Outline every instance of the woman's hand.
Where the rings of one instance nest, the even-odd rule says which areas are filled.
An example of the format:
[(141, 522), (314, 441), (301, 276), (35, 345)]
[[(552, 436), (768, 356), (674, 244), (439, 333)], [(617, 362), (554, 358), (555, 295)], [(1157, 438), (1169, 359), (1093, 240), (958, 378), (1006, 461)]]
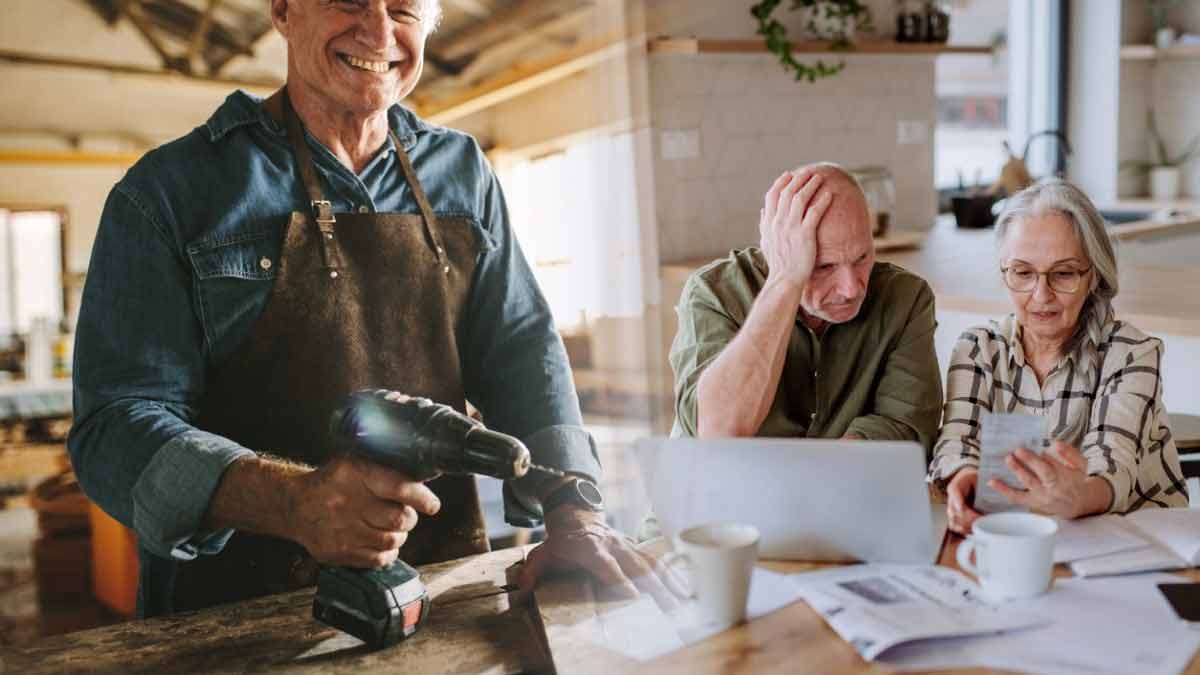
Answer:
[(1010, 502), (1030, 508), (1034, 512), (1066, 518), (1077, 518), (1103, 509), (1095, 507), (1094, 490), (1090, 489), (1086, 460), (1078, 449), (1064, 442), (1056, 441), (1052, 448), (1040, 456), (1023, 447), (1008, 455), (1006, 462), (1025, 489), (1016, 489), (998, 480), (989, 480), (989, 485), (1008, 498)]
[(975, 468), (967, 467), (956, 472), (947, 486), (947, 492), (948, 500), (947, 505), (948, 525), (951, 530), (962, 535), (966, 535), (970, 533), (973, 522), (982, 515), (972, 509), (970, 505), (973, 501), (973, 497), (977, 481), (978, 472)]

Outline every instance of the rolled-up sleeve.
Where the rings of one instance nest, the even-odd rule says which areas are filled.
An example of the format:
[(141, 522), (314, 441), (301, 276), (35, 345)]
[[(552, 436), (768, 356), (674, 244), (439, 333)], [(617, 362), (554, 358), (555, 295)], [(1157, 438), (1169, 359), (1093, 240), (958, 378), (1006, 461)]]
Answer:
[(697, 435), (697, 390), (701, 375), (735, 337), (740, 325), (726, 310), (712, 288), (703, 281), (699, 274), (693, 274), (685, 285), (676, 309), (678, 328), (669, 352), (669, 362), (674, 376), (674, 398), (677, 432), (689, 436)]
[[(463, 360), (463, 379), (467, 397), (482, 413), (487, 426), (522, 439), (530, 450), (533, 462), (585, 477), (594, 482), (600, 481), (601, 468), (595, 442), (582, 426), (582, 416), (566, 352), (548, 306), (511, 229), (501, 188), (490, 168), (484, 167), (483, 226), (489, 240), (487, 249), (480, 254), (471, 289), (460, 352)], [(547, 476), (532, 471), (523, 478), (505, 483), (505, 519), (511, 524), (527, 528), (540, 524), (542, 516), (537, 490)]]
[(942, 427), (936, 444), (929, 474), (930, 481), (944, 488), (945, 484), (956, 472), (965, 467), (977, 467), (980, 460), (980, 422), (982, 415), (992, 411), (992, 384), (993, 370), (983, 362), (979, 336), (972, 330), (962, 334), (953, 349), (947, 376), (947, 385)]
[(928, 285), (923, 281), (895, 348), (889, 353), (877, 381), (871, 407), (873, 413), (853, 419), (847, 429), (847, 434), (856, 434), (868, 440), (917, 440), (925, 450), (927, 460), (937, 431), (942, 401), (942, 389), (934, 341), (936, 326), (934, 295)]
[(192, 404), (203, 387), (204, 359), (199, 321), (192, 308), (190, 273), (171, 232), (147, 207), (147, 201), (132, 187), (121, 183), (109, 195), (94, 244), (78, 320), (74, 361), (74, 422), (68, 441), (72, 464), (87, 495), (113, 517), (134, 530), (142, 547), (163, 558), (192, 559), (199, 553), (218, 553), (233, 531), (205, 531), (202, 527), (210, 498), (227, 465), (251, 451), (231, 441), (197, 430), (190, 422), (194, 415)]
[(1146, 421), (1152, 418), (1161, 390), (1160, 366), (1163, 343), (1156, 338), (1149, 338), (1144, 343), (1134, 346), (1123, 359), (1105, 359), (1101, 373), (1100, 387), (1092, 405), (1088, 429), (1080, 449), (1087, 461), (1089, 475), (1101, 476), (1112, 485), (1114, 499), (1108, 511), (1124, 512), (1136, 496), (1134, 491), (1142, 460), (1155, 461), (1139, 452)]

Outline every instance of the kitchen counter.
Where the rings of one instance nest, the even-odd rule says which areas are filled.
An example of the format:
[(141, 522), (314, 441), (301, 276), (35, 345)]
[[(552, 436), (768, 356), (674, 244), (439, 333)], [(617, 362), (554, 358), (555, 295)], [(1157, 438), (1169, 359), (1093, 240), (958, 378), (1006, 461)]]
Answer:
[[(1119, 317), (1146, 331), (1187, 336), (1200, 336), (1200, 264), (1186, 263), (1188, 259), (1200, 261), (1200, 222), (1156, 224), (1166, 226), (1152, 233), (1143, 222), (1114, 226), (1114, 238), (1120, 240), (1129, 233), (1148, 241), (1183, 242), (1198, 249), (1196, 257), (1181, 255), (1186, 264), (1167, 264), (1158, 256), (1138, 255), (1134, 247), (1143, 245), (1143, 241), (1120, 243), (1120, 292), (1114, 303)], [(1000, 277), (994, 244), (994, 230), (968, 230), (956, 228), (952, 217), (942, 216), (927, 234), (919, 248), (878, 251), (878, 259), (899, 265), (925, 278), (936, 293), (938, 309), (1000, 316), (1013, 311)], [(674, 335), (674, 306), (678, 301), (684, 282), (693, 270), (713, 260), (707, 258), (666, 265), (661, 268), (664, 333)]]
[[(940, 218), (919, 249), (879, 253), (879, 259), (897, 264), (925, 278), (934, 287), (938, 309), (996, 315), (1011, 313), (1011, 302), (1000, 278), (994, 243), (994, 230), (965, 230), (956, 228), (951, 218)], [(1142, 330), (1188, 336), (1200, 336), (1200, 265), (1178, 265), (1158, 264), (1141, 256), (1119, 254), (1121, 288), (1114, 304), (1119, 318), (1129, 321)], [(1200, 221), (1193, 223), (1162, 224), (1172, 226), (1175, 234), (1186, 232), (1186, 239), (1200, 250)], [(1114, 238), (1120, 240), (1126, 228), (1143, 227), (1140, 222), (1112, 227)], [(1146, 236), (1150, 233), (1143, 230), (1139, 236)], [(1155, 234), (1166, 235), (1164, 229)]]
[(1164, 212), (1168, 210), (1175, 210), (1181, 212), (1178, 216), (1170, 218), (1150, 218), (1126, 222), (1111, 228), (1112, 236), (1119, 241), (1128, 241), (1149, 236), (1185, 233), (1192, 232), (1200, 233), (1200, 201), (1185, 199), (1161, 202), (1143, 198), (1125, 198), (1101, 207), (1101, 212)]

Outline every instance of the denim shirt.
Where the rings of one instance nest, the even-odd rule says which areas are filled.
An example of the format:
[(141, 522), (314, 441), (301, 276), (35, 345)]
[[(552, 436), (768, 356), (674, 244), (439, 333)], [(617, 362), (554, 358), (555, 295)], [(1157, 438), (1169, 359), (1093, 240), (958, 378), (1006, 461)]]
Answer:
[[(109, 193), (93, 248), (77, 328), (74, 370), (74, 422), (68, 444), (73, 465), (87, 496), (136, 532), (143, 550), (161, 558), (184, 560), (220, 552), (233, 530), (205, 531), (203, 521), (211, 496), (228, 464), (255, 451), (193, 426), (208, 373), (223, 363), (246, 339), (270, 295), (277, 266), (262, 269), (260, 258), (278, 259), (289, 213), (310, 208), (284, 129), (265, 112), (259, 99), (238, 91), (230, 96), (204, 126), (145, 155)], [(585, 432), (567, 358), (549, 310), (510, 227), (501, 187), (474, 139), (465, 134), (426, 123), (399, 105), (391, 108), (388, 121), (408, 153), (436, 214), (465, 217), (479, 228), (483, 242), (458, 338), (466, 396), (484, 415), (490, 427), (520, 437), (529, 446), (534, 461), (597, 480), (601, 469), (593, 439)], [(336, 211), (420, 213), (390, 141), (357, 176), (306, 131), (320, 180)], [(505, 485), (505, 518), (513, 525), (533, 527), (542, 520), (533, 474)]]

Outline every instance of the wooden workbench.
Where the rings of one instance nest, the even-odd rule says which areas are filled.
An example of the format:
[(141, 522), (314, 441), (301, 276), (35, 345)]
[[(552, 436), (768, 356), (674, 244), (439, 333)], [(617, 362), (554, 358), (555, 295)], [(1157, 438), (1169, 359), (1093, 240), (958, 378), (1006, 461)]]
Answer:
[(546, 671), (549, 663), (541, 635), (528, 608), (510, 608), (508, 597), (497, 589), (506, 583), (506, 569), (523, 560), (525, 549), (516, 548), (424, 567), (420, 571), (435, 605), (422, 631), (399, 646), (374, 652), (366, 650), (359, 641), (311, 619), (312, 588), (170, 617), (137, 621), (47, 638), (21, 648), (0, 648), (0, 673), (222, 673), (262, 671), (321, 674), (395, 671), (411, 675), (452, 673), (511, 673)]
[[(171, 617), (133, 622), (49, 638), (23, 648), (0, 648), (0, 673), (158, 672), (171, 673), (272, 671), (322, 674), (395, 671), (407, 674), (553, 672), (613, 675), (635, 673), (771, 672), (884, 673), (892, 671), (864, 661), (802, 601), (649, 662), (640, 663), (604, 647), (604, 636), (595, 635), (595, 616), (622, 603), (600, 598), (591, 584), (574, 578), (551, 581), (539, 588), (534, 606), (510, 606), (508, 596), (496, 593), (528, 549), (510, 549), (421, 568), (435, 606), (423, 631), (401, 645), (375, 652), (366, 651), (358, 641), (311, 620), (311, 589)], [(763, 566), (778, 572), (795, 573), (828, 565), (788, 562), (764, 562)], [(958, 537), (947, 537), (940, 562), (953, 567)], [(1200, 659), (1194, 659), (1186, 673), (1200, 675)], [(1200, 571), (1190, 569), (1184, 576), (1200, 581)], [(1061, 565), (1057, 575), (1070, 575)]]

